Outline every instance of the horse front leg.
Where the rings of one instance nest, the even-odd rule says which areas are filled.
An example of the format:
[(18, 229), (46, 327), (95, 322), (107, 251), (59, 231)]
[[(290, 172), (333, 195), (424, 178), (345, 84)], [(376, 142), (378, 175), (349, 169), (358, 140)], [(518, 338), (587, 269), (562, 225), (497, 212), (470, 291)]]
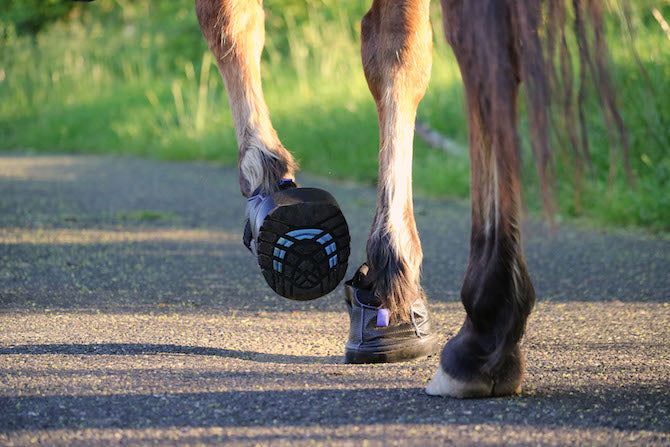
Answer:
[(430, 330), (424, 295), (420, 282), (422, 251), (413, 213), (412, 192), (412, 161), (414, 126), (417, 106), (424, 94), (429, 81), (432, 55), (432, 32), (429, 20), (429, 0), (375, 0), (361, 23), (362, 43), (361, 53), (365, 76), (377, 107), (380, 133), (378, 195), (374, 219), (367, 243), (367, 262), (347, 284), (346, 291), (351, 320), (351, 334), (345, 349), (345, 361), (354, 363), (408, 360), (433, 353), (436, 349), (434, 337)]
[(225, 86), (234, 123), (238, 144), (239, 181), (242, 194), (247, 198), (255, 192), (274, 192), (282, 179), (293, 178), (296, 169), (296, 165), (292, 156), (282, 145), (272, 124), (263, 95), (261, 80), (260, 59), (265, 40), (264, 21), (264, 13), (261, 2), (254, 0), (196, 0), (196, 11), (202, 32), (215, 58)]
[(238, 145), (239, 181), (242, 195), (248, 198), (246, 214), (247, 218), (243, 241), (256, 257), (266, 282), (279, 294), (291, 299), (304, 300), (320, 297), (334, 289), (345, 276), (349, 251), (349, 236), (347, 224), (334, 198), (328, 192), (314, 188), (298, 188), (293, 180), (297, 168), (291, 153), (283, 147), (271, 122), (262, 92), (260, 62), (265, 36), (263, 3), (258, 0), (195, 0), (196, 11), (201, 30), (215, 58), (225, 86), (234, 122)]
[(534, 290), (526, 268), (521, 242), (520, 213), (519, 143), (516, 127), (516, 104), (519, 82), (519, 69), (513, 30), (513, 12), (506, 0), (442, 0), (446, 35), (457, 57), (465, 86), (469, 119), (471, 171), (471, 206), (472, 220), (469, 263), (461, 293), (461, 297), (467, 316), (462, 328), (444, 347), (438, 371), (426, 390), (429, 394), (459, 397), (482, 397), (508, 395), (520, 392), (524, 363), (519, 343), (525, 329), (525, 324), (535, 300)]

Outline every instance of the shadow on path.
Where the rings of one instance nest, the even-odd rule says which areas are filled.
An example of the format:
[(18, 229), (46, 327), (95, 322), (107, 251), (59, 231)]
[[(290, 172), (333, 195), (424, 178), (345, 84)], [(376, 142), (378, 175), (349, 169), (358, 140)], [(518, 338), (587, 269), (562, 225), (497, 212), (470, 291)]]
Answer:
[(341, 356), (321, 356), (277, 354), (219, 348), (191, 346), (185, 346), (170, 344), (109, 343), (100, 344), (52, 344), (22, 345), (6, 347), (0, 347), (0, 355), (13, 355), (20, 354), (35, 355), (48, 354), (71, 355), (135, 355), (180, 354), (210, 356), (225, 357), (264, 363), (307, 364), (329, 364), (340, 363)]
[[(182, 427), (255, 427), (323, 425), (333, 427), (353, 424), (359, 425), (405, 423), (422, 424), (516, 424), (540, 427), (605, 428), (632, 430), (664, 431), (668, 429), (667, 415), (658, 410), (667, 404), (667, 395), (658, 389), (641, 385), (622, 388), (601, 388), (598, 393), (568, 389), (559, 391), (537, 390), (533, 395), (507, 399), (461, 400), (426, 396), (421, 388), (302, 389), (257, 391), (236, 391), (170, 394), (125, 394), (70, 396), (40, 396), (0, 399), (3, 416), (0, 420), (0, 430), (10, 431), (34, 428), (55, 429)], [(403, 412), (395, 411), (398, 405), (403, 405)]]

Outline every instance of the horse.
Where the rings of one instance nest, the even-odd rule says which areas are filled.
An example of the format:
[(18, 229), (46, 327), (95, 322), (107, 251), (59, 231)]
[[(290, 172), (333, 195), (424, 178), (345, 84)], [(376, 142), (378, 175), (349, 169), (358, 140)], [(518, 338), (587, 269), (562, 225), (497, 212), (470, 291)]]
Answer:
[[(566, 22), (574, 19), (584, 71), (590, 67), (601, 82), (604, 113), (619, 124), (604, 68), (601, 12), (598, 0), (573, 0), (574, 17), (568, 14), (565, 0), (441, 0), (445, 34), (459, 65), (465, 89), (469, 130), (469, 153), (471, 164), (471, 224), (469, 260), (460, 296), (467, 315), (458, 333), (442, 348), (438, 369), (426, 389), (427, 394), (465, 398), (520, 394), (525, 362), (519, 344), (536, 297), (523, 254), (521, 235), (520, 143), (517, 128), (517, 100), (522, 80), (526, 85), (530, 116), (531, 141), (542, 185), (545, 209), (551, 216), (553, 209), (548, 115), (555, 54), (545, 49), (539, 31), (543, 17), (547, 17), (550, 48), (558, 48), (563, 67), (569, 64), (565, 34)], [(367, 261), (344, 286), (351, 323), (344, 361), (351, 363), (402, 361), (438, 353), (420, 282), (422, 250), (413, 212), (411, 168), (416, 111), (430, 79), (433, 37), (429, 16), (430, 0), (375, 0), (361, 21), (361, 55), (365, 78), (377, 107), (380, 137), (378, 190), (375, 213), (366, 246)], [(242, 195), (248, 199), (245, 244), (256, 254), (269, 285), (288, 298), (311, 299), (332, 289), (342, 278), (345, 258), (319, 291), (300, 294), (272, 282), (283, 274), (286, 252), (308, 241), (329, 253), (327, 247), (347, 257), (349, 239), (341, 220), (331, 231), (315, 222), (328, 213), (337, 214), (336, 202), (315, 189), (303, 194), (294, 182), (297, 166), (290, 152), (284, 148), (272, 124), (262, 90), (260, 60), (265, 36), (262, 0), (195, 0), (196, 13), (202, 32), (216, 60), (227, 93), (239, 147), (239, 182)], [(584, 32), (589, 22), (595, 32), (592, 52)], [(279, 218), (271, 213), (288, 205), (289, 210)], [(572, 82), (563, 69), (563, 85), (571, 89)], [(290, 223), (297, 214), (308, 221)]]

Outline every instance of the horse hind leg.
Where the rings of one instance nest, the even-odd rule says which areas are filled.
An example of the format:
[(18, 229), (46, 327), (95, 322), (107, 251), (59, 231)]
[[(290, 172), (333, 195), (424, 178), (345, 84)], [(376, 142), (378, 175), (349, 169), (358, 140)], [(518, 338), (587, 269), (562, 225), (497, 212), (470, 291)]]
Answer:
[(469, 118), (471, 173), (471, 205), (472, 221), (469, 263), (460, 296), (467, 314), (463, 327), (444, 347), (438, 371), (426, 390), (429, 394), (459, 397), (481, 397), (507, 395), (520, 392), (524, 363), (519, 343), (525, 329), (525, 324), (535, 300), (534, 290), (527, 272), (521, 244), (520, 221), (520, 191), (518, 137), (516, 129), (516, 104), (519, 82), (519, 70), (514, 40), (510, 2), (503, 0), (442, 0), (446, 34), (457, 58), (465, 86)]
[(260, 59), (264, 43), (264, 14), (262, 3), (257, 0), (196, 0), (196, 12), (202, 32), (215, 58), (225, 86), (233, 118), (238, 144), (239, 181), (242, 194), (246, 197), (258, 192), (270, 193), (276, 190), (282, 178), (293, 178), (296, 168), (292, 155), (283, 147), (271, 122), (263, 94), (261, 82)]

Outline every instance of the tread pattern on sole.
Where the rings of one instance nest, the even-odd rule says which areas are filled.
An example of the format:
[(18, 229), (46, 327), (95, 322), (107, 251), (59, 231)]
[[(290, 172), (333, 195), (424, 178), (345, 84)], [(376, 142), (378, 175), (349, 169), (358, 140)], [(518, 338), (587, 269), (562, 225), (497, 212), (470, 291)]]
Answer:
[[(331, 203), (315, 204), (305, 207), (300, 204), (279, 207), (265, 218), (258, 237), (258, 261), (265, 279), (272, 289), (280, 295), (295, 300), (308, 300), (317, 298), (330, 292), (341, 282), (346, 273), (350, 249), (350, 238), (347, 223), (339, 208)], [(313, 223), (307, 225), (295, 225), (291, 223), (292, 217), (300, 214), (303, 218), (306, 214), (314, 217)]]

